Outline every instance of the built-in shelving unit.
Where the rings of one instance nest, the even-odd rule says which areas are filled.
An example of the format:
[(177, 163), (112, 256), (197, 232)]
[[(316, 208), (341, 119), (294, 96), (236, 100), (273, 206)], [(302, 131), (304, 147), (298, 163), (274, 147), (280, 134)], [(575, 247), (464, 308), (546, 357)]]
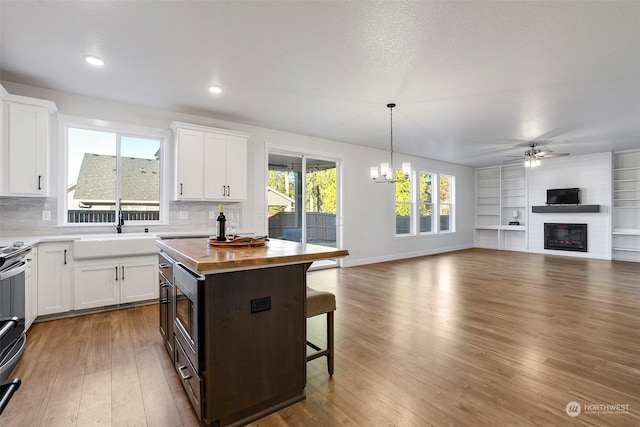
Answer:
[(612, 259), (640, 262), (640, 150), (631, 150), (613, 153), (613, 206)]
[[(527, 251), (527, 229), (526, 225), (527, 215), (527, 195), (526, 174), (523, 165), (481, 168), (476, 170), (476, 209), (475, 246), (488, 248)], [(517, 221), (520, 225), (508, 225), (513, 221)], [(517, 216), (513, 217), (515, 211)]]

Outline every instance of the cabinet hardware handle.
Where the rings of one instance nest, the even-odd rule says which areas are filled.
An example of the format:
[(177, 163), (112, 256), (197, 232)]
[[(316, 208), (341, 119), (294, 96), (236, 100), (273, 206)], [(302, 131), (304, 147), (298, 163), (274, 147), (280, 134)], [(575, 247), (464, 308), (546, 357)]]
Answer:
[(183, 195), (183, 185), (181, 182), (180, 187), (180, 195)]
[(226, 196), (226, 186), (223, 185), (223, 197)]
[(161, 282), (160, 284), (160, 288), (166, 288), (171, 286), (171, 283), (167, 282)]
[(230, 197), (230, 186), (227, 185), (227, 196)]
[(125, 280), (125, 274), (124, 276), (125, 268), (124, 266), (121, 266), (121, 272), (122, 272), (121, 276), (122, 280)]
[(115, 266), (115, 280), (118, 281), (118, 268), (119, 267)]
[(164, 299), (161, 299), (160, 303), (163, 304), (169, 304), (170, 302), (171, 301), (167, 298), (162, 298)]
[(39, 190), (43, 189), (41, 187), (41, 181), (42, 177), (40, 174), (38, 177), (38, 190)]
[(167, 263), (166, 263), (159, 264), (159, 267), (162, 268), (170, 268), (171, 266), (171, 264)]
[(185, 365), (179, 367), (179, 372), (183, 380), (188, 380), (192, 378), (193, 377), (189, 374), (184, 375), (183, 370), (187, 369), (187, 366), (183, 366)]
[(66, 266), (67, 262), (67, 251), (65, 248), (64, 253), (64, 263)]

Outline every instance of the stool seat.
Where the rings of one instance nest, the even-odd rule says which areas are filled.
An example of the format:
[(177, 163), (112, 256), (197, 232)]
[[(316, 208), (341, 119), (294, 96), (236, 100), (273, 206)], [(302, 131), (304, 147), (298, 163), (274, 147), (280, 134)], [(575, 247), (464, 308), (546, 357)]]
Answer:
[(306, 361), (308, 362), (317, 358), (327, 356), (327, 367), (329, 375), (332, 376), (334, 371), (334, 318), (333, 316), (336, 309), (336, 302), (335, 295), (329, 292), (319, 291), (307, 286), (306, 289), (306, 317), (308, 318), (323, 314), (327, 316), (327, 322), (326, 326), (327, 332), (327, 344), (326, 349), (322, 349), (317, 345), (307, 340), (306, 344), (317, 352), (307, 355)]
[(335, 295), (329, 292), (319, 291), (307, 286), (306, 291), (307, 306), (306, 313), (306, 317), (308, 318), (336, 310), (336, 304)]

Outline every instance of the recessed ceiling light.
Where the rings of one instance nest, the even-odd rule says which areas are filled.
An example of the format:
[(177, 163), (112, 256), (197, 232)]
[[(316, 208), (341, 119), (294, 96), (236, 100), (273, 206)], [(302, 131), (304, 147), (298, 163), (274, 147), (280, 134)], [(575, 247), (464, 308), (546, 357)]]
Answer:
[(105, 65), (105, 61), (102, 59), (96, 56), (90, 55), (85, 55), (84, 58), (86, 62), (94, 66), (100, 67)]
[(207, 89), (212, 93), (215, 94), (219, 94), (222, 92), (222, 88), (218, 86), (212, 85)]

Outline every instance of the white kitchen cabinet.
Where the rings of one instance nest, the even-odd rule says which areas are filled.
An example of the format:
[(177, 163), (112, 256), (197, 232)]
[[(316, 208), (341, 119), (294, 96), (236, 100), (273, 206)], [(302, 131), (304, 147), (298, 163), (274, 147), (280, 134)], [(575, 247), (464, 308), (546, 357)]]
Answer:
[(154, 299), (158, 298), (157, 275), (157, 256), (150, 256), (115, 259), (109, 259), (86, 261), (76, 261), (74, 269), (74, 286), (75, 290), (74, 309), (79, 310)]
[(176, 177), (175, 200), (197, 200), (238, 201), (246, 200), (247, 194), (247, 134), (233, 131), (183, 123), (175, 122), (170, 126), (174, 133), (176, 160)]
[(71, 243), (67, 242), (61, 243), (43, 243), (38, 246), (37, 289), (37, 311), (39, 316), (71, 311), (71, 297), (72, 279), (71, 275), (72, 269), (72, 260)]
[(29, 262), (29, 266), (25, 273), (25, 330), (28, 331), (31, 325), (38, 315), (37, 292), (38, 279), (37, 274), (38, 256), (37, 258), (38, 249), (33, 247), (27, 257), (27, 262)]
[(7, 101), (3, 102), (2, 115), (2, 133), (0, 148), (0, 164), (2, 168), (0, 179), (0, 195), (16, 197), (49, 197), (50, 184), (49, 180), (50, 158), (50, 115), (57, 110), (52, 102), (10, 95), (5, 96), (21, 102)]

